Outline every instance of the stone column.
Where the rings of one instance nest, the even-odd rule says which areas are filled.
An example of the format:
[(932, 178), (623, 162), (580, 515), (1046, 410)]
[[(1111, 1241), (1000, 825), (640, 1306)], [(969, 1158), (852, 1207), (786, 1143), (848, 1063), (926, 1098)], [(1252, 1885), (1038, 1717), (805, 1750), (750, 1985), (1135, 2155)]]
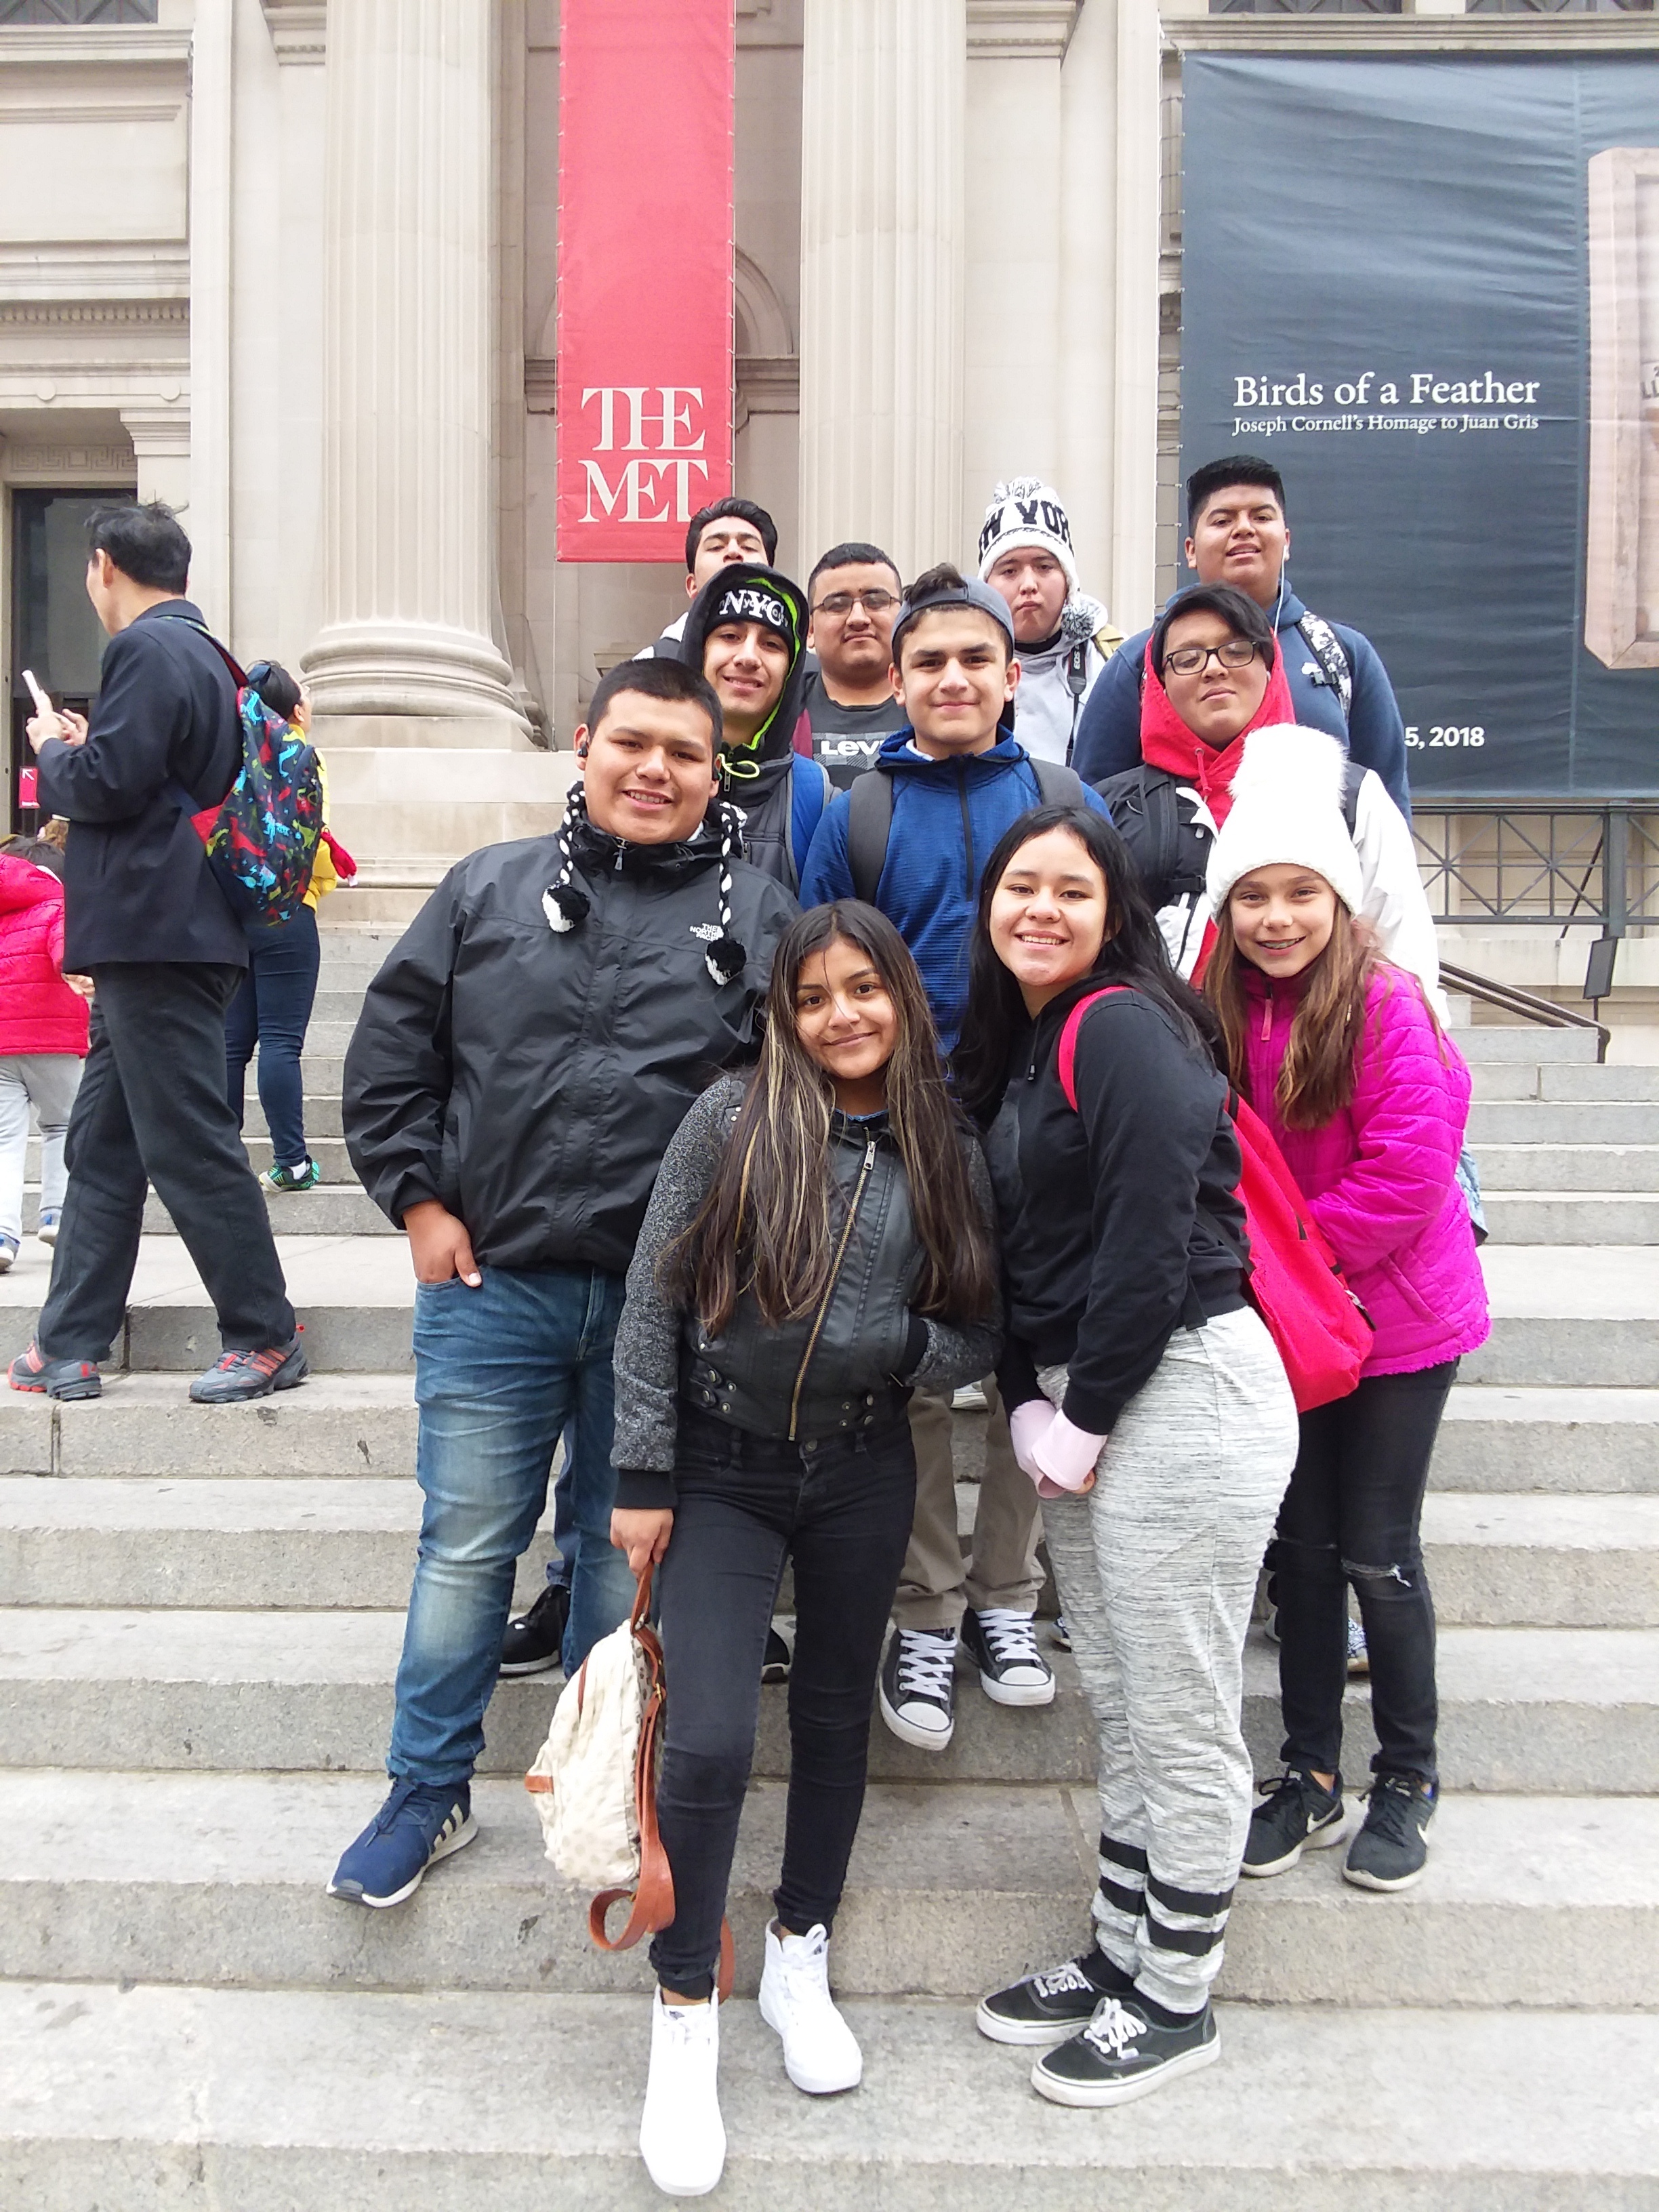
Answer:
[(325, 714), (457, 718), (505, 726), (475, 732), (483, 743), (507, 744), (526, 724), (511, 696), (511, 672), (492, 635), (495, 540), (490, 450), (492, 390), (491, 204), (493, 47), (490, 0), (334, 0), (328, 16), (325, 234), (322, 628), (305, 661), (317, 708)]
[(231, 480), (232, 398), (231, 349), (234, 0), (198, 0), (191, 37), (190, 176), (191, 381), (189, 503), (181, 519), (193, 544), (190, 588), (207, 622), (222, 637), (229, 635), (232, 600)]
[(962, 472), (965, 0), (805, 0), (803, 63), (801, 388), (800, 405), (801, 566), (838, 538), (870, 538), (890, 550), (908, 579), (939, 559), (963, 560)]

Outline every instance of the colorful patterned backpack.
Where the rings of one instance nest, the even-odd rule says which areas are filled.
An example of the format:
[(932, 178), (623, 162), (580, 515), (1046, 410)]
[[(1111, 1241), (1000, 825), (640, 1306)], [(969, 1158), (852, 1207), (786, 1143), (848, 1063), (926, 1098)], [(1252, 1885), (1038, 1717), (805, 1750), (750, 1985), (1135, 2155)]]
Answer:
[(222, 803), (191, 816), (220, 888), (237, 919), (258, 926), (274, 926), (294, 919), (310, 885), (323, 825), (323, 788), (317, 756), (304, 732), (266, 704), (229, 652), (204, 625), (191, 623), (218, 650), (235, 680), (242, 758), (240, 770)]

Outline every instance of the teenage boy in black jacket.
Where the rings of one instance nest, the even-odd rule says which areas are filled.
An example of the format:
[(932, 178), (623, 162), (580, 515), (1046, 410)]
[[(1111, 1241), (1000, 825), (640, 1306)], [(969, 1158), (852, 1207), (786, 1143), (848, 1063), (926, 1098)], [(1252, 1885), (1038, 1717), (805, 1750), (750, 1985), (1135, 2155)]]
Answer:
[(541, 1519), (555, 1445), (574, 1414), (577, 1444), (572, 1470), (578, 1547), (564, 1656), (568, 1672), (629, 1612), (634, 1589), (623, 1556), (611, 1548), (612, 1349), (628, 1268), (663, 1152), (713, 1073), (750, 1055), (775, 945), (797, 909), (786, 890), (738, 859), (736, 815), (717, 803), (720, 706), (702, 673), (667, 658), (623, 662), (599, 683), (575, 749), (582, 769), (557, 835), (483, 848), (451, 870), (371, 984), (345, 1065), (344, 1129), (353, 1164), (374, 1199), (409, 1237), (417, 1283), (414, 1333), (424, 1519), (399, 1670), (386, 1804), (340, 1861), (330, 1893), (369, 1905), (393, 1905), (414, 1892), (428, 1864), (471, 1840), (470, 1784), (500, 1657), (517, 1563)]
[(138, 1249), (147, 1182), (153, 1182), (214, 1301), (224, 1354), (189, 1390), (197, 1402), (238, 1402), (302, 1382), (307, 1370), (261, 1194), (226, 1097), (224, 1016), (247, 968), (247, 940), (213, 878), (191, 813), (221, 803), (241, 767), (235, 680), (185, 597), (191, 544), (170, 511), (160, 505), (114, 507), (91, 517), (87, 591), (109, 638), (91, 723), (69, 712), (30, 720), (43, 811), (67, 817), (65, 965), (95, 981), (90, 1048), (65, 1142), (70, 1175), (48, 1291), (34, 1342), (10, 1367), (13, 1388), (70, 1400), (100, 1395), (99, 1366), (121, 1331)]

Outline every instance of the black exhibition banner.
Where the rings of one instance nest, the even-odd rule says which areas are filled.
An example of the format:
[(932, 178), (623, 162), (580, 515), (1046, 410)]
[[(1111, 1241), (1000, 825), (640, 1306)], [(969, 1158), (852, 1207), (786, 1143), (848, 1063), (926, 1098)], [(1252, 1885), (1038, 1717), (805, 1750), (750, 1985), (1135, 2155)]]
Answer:
[(1311, 609), (1367, 633), (1390, 672), (1409, 732), (1412, 785), (1419, 799), (1659, 796), (1659, 57), (1273, 57), (1189, 54), (1184, 65), (1182, 471), (1232, 451), (1269, 458), (1285, 478), (1293, 586)]

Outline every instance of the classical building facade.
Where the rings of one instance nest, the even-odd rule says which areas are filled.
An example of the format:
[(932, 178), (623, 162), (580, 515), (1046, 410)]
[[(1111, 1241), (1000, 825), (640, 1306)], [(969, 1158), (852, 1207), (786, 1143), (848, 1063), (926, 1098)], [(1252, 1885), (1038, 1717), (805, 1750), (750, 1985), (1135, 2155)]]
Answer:
[[(0, 0), (0, 588), (15, 794), (27, 662), (71, 698), (95, 685), (97, 637), (79, 603), (79, 520), (88, 500), (112, 489), (173, 501), (195, 541), (194, 594), (241, 655), (269, 654), (307, 671), (331, 767), (337, 826), (366, 865), (362, 916), (397, 912), (459, 851), (551, 822), (570, 771), (569, 738), (598, 674), (683, 605), (678, 568), (559, 564), (553, 534), (559, 9), (549, 0)], [(837, 537), (874, 537), (911, 573), (933, 558), (966, 557), (993, 482), (1030, 471), (1059, 484), (1070, 506), (1083, 577), (1127, 630), (1146, 619), (1173, 576), (1180, 343), (1179, 110), (1182, 51), (1217, 44), (1347, 47), (1567, 44), (1636, 31), (1650, 3), (1277, 0), (737, 0), (736, 486), (778, 517), (781, 564), (799, 574)]]

